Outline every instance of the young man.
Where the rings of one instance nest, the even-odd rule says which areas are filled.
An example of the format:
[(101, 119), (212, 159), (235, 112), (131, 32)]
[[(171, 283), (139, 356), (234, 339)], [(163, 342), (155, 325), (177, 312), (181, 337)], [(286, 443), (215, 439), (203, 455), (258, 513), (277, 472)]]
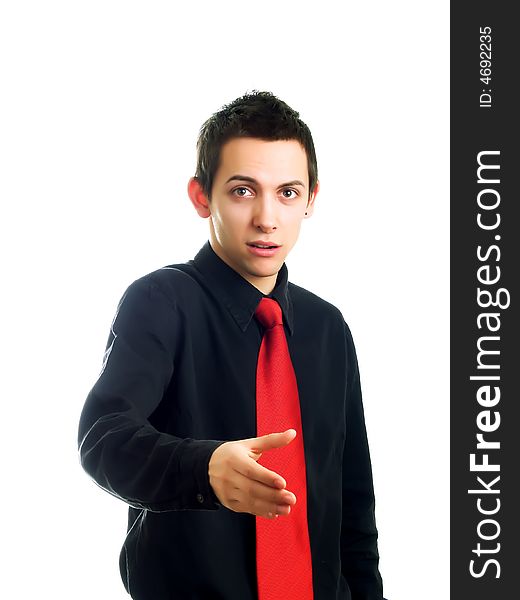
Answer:
[(338, 308), (290, 282), (284, 260), (296, 242), (303, 219), (311, 217), (319, 186), (312, 134), (295, 111), (271, 94), (255, 92), (237, 99), (212, 116), (200, 130), (196, 176), (189, 181), (188, 194), (198, 214), (209, 221), (210, 239), (191, 262), (164, 267), (134, 282), (125, 292), (113, 321), (102, 372), (87, 399), (80, 421), (79, 442), (82, 465), (101, 487), (130, 504), (127, 536), (120, 557), (121, 574), (128, 593), (137, 600), (191, 599), (196, 600), (312, 600), (382, 600), (382, 582), (379, 574), (372, 477), (355, 352), (351, 334)]

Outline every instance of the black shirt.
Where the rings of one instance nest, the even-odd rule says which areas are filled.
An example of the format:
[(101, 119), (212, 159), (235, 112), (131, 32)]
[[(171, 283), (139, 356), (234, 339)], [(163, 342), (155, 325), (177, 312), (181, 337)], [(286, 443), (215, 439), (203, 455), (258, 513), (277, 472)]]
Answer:
[[(80, 419), (79, 440), (82, 465), (101, 487), (129, 504), (128, 532), (120, 557), (121, 574), (127, 591), (137, 600), (256, 600), (255, 518), (252, 514), (236, 513), (220, 505), (209, 484), (208, 465), (213, 450), (225, 441), (256, 437), (255, 376), (263, 329), (253, 315), (263, 294), (217, 256), (208, 241), (191, 262), (164, 267), (133, 282), (120, 301), (108, 341), (102, 373), (89, 394)], [(372, 478), (355, 351), (351, 334), (338, 308), (290, 282), (284, 262), (271, 295), (281, 305), (288, 345), (298, 383), (306, 461), (308, 516), (315, 600), (382, 600), (382, 585), (379, 573)]]

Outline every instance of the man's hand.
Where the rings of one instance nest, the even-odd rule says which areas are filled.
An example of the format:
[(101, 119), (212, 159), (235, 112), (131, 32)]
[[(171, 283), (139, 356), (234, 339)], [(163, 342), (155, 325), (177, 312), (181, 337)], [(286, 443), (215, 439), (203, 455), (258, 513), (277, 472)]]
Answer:
[(273, 433), (259, 437), (227, 442), (217, 447), (210, 458), (208, 471), (210, 484), (222, 505), (236, 512), (245, 512), (255, 515), (273, 519), (281, 515), (289, 515), (292, 506), (297, 502), (294, 494), (285, 489), (286, 483), (283, 477), (257, 463), (263, 451), (271, 450), (286, 446), (294, 440), (296, 432), (293, 428), (281, 433)]

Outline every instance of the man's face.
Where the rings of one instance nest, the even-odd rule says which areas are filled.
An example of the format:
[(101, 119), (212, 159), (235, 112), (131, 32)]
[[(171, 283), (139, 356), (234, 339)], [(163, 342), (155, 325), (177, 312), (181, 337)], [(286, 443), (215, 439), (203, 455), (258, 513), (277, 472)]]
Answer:
[(279, 269), (298, 238), (302, 219), (312, 214), (315, 193), (309, 200), (309, 183), (307, 157), (304, 149), (297, 140), (266, 141), (254, 138), (233, 138), (222, 147), (219, 167), (215, 175), (211, 198), (208, 206), (210, 213), (210, 242), (217, 255), (252, 284), (266, 294), (273, 289)]

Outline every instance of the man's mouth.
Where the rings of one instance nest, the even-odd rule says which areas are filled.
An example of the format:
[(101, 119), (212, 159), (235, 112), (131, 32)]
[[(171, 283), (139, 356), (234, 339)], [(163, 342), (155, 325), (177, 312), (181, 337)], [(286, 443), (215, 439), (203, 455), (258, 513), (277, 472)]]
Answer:
[(248, 242), (247, 245), (258, 248), (265, 249), (270, 249), (279, 247), (279, 245), (277, 244), (273, 244), (258, 242)]

